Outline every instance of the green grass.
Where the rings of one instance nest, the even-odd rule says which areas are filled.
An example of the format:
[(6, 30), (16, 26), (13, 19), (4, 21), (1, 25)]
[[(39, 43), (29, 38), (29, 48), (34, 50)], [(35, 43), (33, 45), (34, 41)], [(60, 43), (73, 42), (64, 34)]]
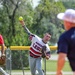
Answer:
[[(57, 61), (50, 60), (46, 60), (46, 71), (52, 72), (56, 72), (57, 62)], [(64, 66), (63, 71), (68, 72), (72, 72), (68, 62), (67, 60)], [(44, 63), (42, 63), (42, 67), (44, 70)], [(27, 68), (26, 70), (25, 68), (25, 71), (29, 71), (31, 70)], [(23, 71), (21, 70), (12, 70), (15, 71)]]
[[(56, 70), (57, 65), (57, 61), (50, 60), (46, 60), (46, 70), (51, 72), (55, 72)], [(63, 71), (69, 71), (70, 73), (71, 69), (70, 67), (69, 64), (67, 60), (63, 69)], [(44, 68), (44, 63), (43, 66)]]
[[(46, 60), (47, 62), (46, 62), (46, 70), (47, 72), (56, 72), (56, 67), (57, 67), (57, 61), (53, 61), (53, 60)], [(63, 72), (72, 72), (68, 62), (67, 60), (63, 69)], [(17, 72), (18, 73), (18, 72), (22, 72), (22, 70), (12, 70), (12, 72)], [(30, 72), (30, 69), (29, 70), (28, 69), (27, 70), (25, 69), (25, 72)], [(44, 63), (42, 65), (44, 69)], [(50, 74), (50, 75), (54, 75), (54, 74)], [(72, 75), (72, 74), (68, 74), (68, 75)], [(65, 73), (64, 75), (66, 75)], [(16, 74), (15, 74), (16, 75)], [(18, 75), (18, 74), (17, 75)], [(26, 75), (26, 74), (25, 74)], [(28, 74), (27, 75), (28, 75)], [(49, 74), (48, 74), (49, 75)]]

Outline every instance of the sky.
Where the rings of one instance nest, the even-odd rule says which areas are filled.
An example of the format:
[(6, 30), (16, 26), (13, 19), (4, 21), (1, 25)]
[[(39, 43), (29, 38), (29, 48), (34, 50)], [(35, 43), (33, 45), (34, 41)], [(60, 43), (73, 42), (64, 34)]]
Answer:
[(33, 7), (35, 8), (38, 4), (40, 0), (33, 0)]

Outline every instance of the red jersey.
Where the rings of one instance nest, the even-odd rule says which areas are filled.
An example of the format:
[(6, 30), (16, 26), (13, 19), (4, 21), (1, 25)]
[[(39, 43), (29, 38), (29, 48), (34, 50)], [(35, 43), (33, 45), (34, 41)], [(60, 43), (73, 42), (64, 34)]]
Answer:
[(0, 44), (4, 44), (4, 41), (2, 35), (0, 33)]

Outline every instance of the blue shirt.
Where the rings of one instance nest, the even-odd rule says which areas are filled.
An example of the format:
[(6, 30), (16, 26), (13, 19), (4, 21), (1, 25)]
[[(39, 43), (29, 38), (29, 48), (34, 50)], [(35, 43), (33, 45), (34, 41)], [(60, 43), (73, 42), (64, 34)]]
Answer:
[(68, 58), (70, 59), (74, 59), (75, 61), (75, 27), (74, 27), (69, 30), (65, 32), (59, 37), (58, 44), (58, 49), (57, 53), (61, 53), (59, 52), (63, 53), (66, 53)]

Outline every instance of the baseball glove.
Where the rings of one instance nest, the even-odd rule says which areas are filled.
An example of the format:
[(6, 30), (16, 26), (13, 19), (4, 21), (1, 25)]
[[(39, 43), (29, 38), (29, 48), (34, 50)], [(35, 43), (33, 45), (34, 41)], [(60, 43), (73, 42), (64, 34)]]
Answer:
[(46, 46), (43, 46), (41, 51), (42, 53), (42, 58), (45, 58), (46, 56)]
[(6, 60), (6, 56), (1, 56), (0, 59), (0, 65), (3, 66), (4, 65)]

